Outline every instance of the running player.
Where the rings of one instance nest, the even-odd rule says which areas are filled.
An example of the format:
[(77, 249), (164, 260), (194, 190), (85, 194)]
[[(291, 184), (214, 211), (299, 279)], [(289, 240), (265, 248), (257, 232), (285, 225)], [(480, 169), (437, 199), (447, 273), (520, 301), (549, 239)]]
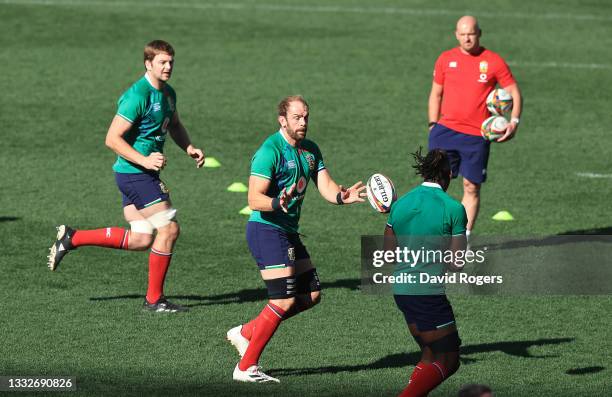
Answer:
[(249, 248), (259, 268), (261, 276), (267, 288), (269, 300), (259, 315), (246, 324), (228, 330), (227, 338), (237, 349), (241, 357), (233, 372), (233, 380), (248, 382), (279, 382), (279, 380), (263, 373), (258, 364), (261, 353), (282, 321), (308, 309), (319, 303), (321, 287), (316, 270), (298, 233), (299, 218), (308, 183), (312, 179), (324, 199), (331, 203), (339, 205), (365, 201), (364, 187), (361, 181), (346, 189), (336, 184), (325, 167), (321, 153), (317, 145), (306, 137), (309, 113), (308, 103), (300, 96), (290, 96), (283, 99), (278, 106), (278, 119), (280, 130), (267, 138), (252, 158), (248, 197), (249, 205), (253, 212), (247, 224), (246, 234)]
[(522, 98), (518, 85), (505, 61), (497, 54), (480, 46), (481, 31), (475, 17), (465, 16), (457, 21), (455, 36), (459, 43), (459, 47), (443, 52), (435, 63), (434, 76), (428, 105), (429, 127), (429, 150), (439, 148), (447, 151), (454, 178), (460, 173), (463, 177), (463, 195), (462, 202), (468, 214), (467, 234), (468, 238), (474, 226), (479, 212), (481, 184), (486, 181), (490, 142), (483, 140), (480, 132), (481, 124), (489, 115), (486, 105), (486, 97), (498, 84), (512, 95), (514, 103), (510, 122), (504, 135), (496, 142), (504, 142), (513, 138), (517, 131), (522, 107)]
[(168, 190), (158, 174), (168, 162), (162, 150), (168, 133), (179, 147), (194, 159), (198, 168), (204, 164), (205, 158), (202, 150), (193, 146), (176, 109), (176, 93), (168, 83), (172, 73), (174, 61), (174, 49), (168, 42), (156, 40), (145, 45), (144, 56), (145, 75), (130, 87), (119, 99), (117, 112), (109, 128), (106, 138), (106, 145), (118, 155), (113, 168), (117, 185), (122, 195), (124, 217), (130, 225), (130, 230), (119, 227), (109, 227), (92, 230), (77, 230), (64, 225), (59, 226), (55, 243), (51, 246), (47, 266), (54, 271), (68, 252), (82, 246), (96, 246), (110, 248), (142, 251), (150, 248), (148, 286), (143, 309), (156, 312), (172, 312), (187, 311), (184, 307), (169, 302), (163, 295), (163, 288), (166, 275), (172, 256), (173, 248), (179, 234), (179, 226), (175, 217), (176, 211), (171, 204)]
[[(421, 348), (422, 355), (411, 376), (408, 385), (399, 397), (425, 396), (447, 378), (457, 371), (459, 364), (459, 348), (461, 343), (458, 333), (452, 308), (446, 297), (443, 284), (419, 284), (419, 273), (426, 273), (432, 276), (442, 276), (447, 269), (445, 264), (424, 261), (417, 264), (399, 263), (395, 264), (395, 274), (406, 273), (415, 275), (415, 283), (393, 284), (394, 298), (398, 307), (403, 313), (410, 332)], [(416, 161), (415, 169), (424, 179), (423, 183), (400, 198), (392, 207), (385, 231), (385, 248), (392, 250), (398, 246), (415, 250), (421, 249), (423, 242), (428, 248), (439, 249), (464, 250), (466, 243), (465, 235), (467, 220), (465, 210), (462, 205), (446, 193), (451, 177), (451, 171), (447, 155), (444, 151), (438, 149), (430, 151), (424, 158), (420, 150), (413, 155)], [(450, 265), (450, 270), (460, 270), (455, 265)]]

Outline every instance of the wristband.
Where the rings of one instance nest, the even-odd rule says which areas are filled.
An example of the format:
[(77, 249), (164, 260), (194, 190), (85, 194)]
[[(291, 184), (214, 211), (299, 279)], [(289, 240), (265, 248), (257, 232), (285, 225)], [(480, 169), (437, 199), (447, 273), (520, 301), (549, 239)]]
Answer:
[(336, 197), (336, 201), (338, 205), (343, 205), (344, 203), (344, 201), (342, 199), (342, 192), (338, 192)]
[(520, 119), (518, 117), (515, 117), (511, 118), (511, 123), (515, 123), (517, 126), (520, 122)]
[(273, 210), (276, 211), (280, 209), (281, 209), (280, 200), (280, 198), (276, 197), (272, 199), (271, 205)]
[(428, 127), (430, 128), (437, 124), (437, 122), (433, 121), (428, 123)]

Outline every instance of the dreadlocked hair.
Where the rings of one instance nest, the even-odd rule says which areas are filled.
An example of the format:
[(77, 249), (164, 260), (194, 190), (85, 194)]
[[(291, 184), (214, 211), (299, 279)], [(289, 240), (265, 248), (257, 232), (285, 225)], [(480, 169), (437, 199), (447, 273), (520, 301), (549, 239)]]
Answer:
[(424, 157), (422, 154), (422, 147), (417, 151), (412, 154), (416, 164), (412, 166), (416, 171), (416, 174), (422, 176), (425, 181), (441, 182), (449, 178), (450, 168), (448, 157), (445, 151), (440, 149), (434, 149), (430, 151)]

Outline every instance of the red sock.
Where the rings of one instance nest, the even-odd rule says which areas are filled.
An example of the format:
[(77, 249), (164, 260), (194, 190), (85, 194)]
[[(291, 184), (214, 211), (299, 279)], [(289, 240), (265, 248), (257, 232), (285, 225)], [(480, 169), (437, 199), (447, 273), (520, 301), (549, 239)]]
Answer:
[(247, 369), (251, 366), (257, 364), (262, 353), (265, 347), (282, 321), (285, 311), (275, 305), (268, 303), (264, 308), (257, 318), (256, 328), (254, 327), (253, 333), (248, 347), (244, 355), (239, 364), (239, 369), (243, 371)]
[(166, 275), (172, 257), (172, 253), (163, 253), (152, 248), (149, 258), (149, 265), (148, 288), (146, 298), (149, 303), (155, 303), (163, 294), (163, 288)]
[(415, 367), (409, 379), (409, 384), (411, 383), (416, 376), (417, 373), (422, 369), (423, 365), (427, 365), (426, 364), (422, 362), (418, 362)]
[(86, 246), (96, 246), (121, 249), (127, 249), (129, 238), (129, 230), (117, 227), (110, 227), (106, 228), (91, 230), (76, 230), (71, 240), (73, 247)]
[(258, 317), (257, 317), (242, 326), (241, 333), (242, 336), (249, 340), (251, 340), (252, 336)]
[(432, 362), (434, 363), (427, 364), (421, 363), (421, 368), (413, 372), (408, 385), (398, 397), (423, 397), (425, 396), (442, 382), (446, 377), (446, 369), (438, 362)]

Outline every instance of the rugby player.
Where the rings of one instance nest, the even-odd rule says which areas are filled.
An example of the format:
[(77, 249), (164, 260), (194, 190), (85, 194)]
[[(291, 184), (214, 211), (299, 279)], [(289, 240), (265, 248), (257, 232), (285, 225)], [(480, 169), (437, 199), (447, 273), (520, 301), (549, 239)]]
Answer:
[(338, 205), (363, 202), (365, 186), (360, 181), (347, 189), (335, 183), (324, 164), (320, 150), (314, 142), (306, 138), (309, 114), (309, 106), (302, 96), (290, 96), (283, 99), (278, 106), (279, 130), (267, 138), (252, 158), (249, 182), (248, 201), (253, 212), (247, 224), (246, 235), (249, 248), (259, 268), (261, 276), (267, 288), (269, 300), (259, 315), (247, 323), (230, 329), (227, 333), (227, 338), (236, 348), (241, 358), (233, 373), (233, 380), (247, 382), (280, 382), (264, 373), (258, 364), (260, 355), (282, 321), (311, 308), (320, 302), (321, 287), (316, 269), (298, 233), (298, 224), (302, 205), (309, 181), (313, 180), (323, 198), (329, 202)]
[(497, 54), (480, 46), (481, 31), (475, 17), (465, 15), (457, 21), (455, 36), (459, 43), (457, 47), (442, 53), (435, 63), (434, 76), (429, 99), (428, 113), (429, 119), (429, 149), (439, 148), (447, 151), (454, 178), (460, 173), (463, 177), (463, 194), (462, 203), (466, 209), (468, 221), (466, 234), (468, 238), (474, 226), (479, 212), (481, 184), (486, 181), (490, 142), (483, 139), (480, 132), (481, 124), (489, 115), (486, 105), (486, 97), (498, 84), (513, 96), (513, 108), (510, 122), (505, 133), (497, 142), (504, 142), (513, 138), (518, 128), (522, 106), (522, 98), (518, 85), (505, 61)]
[[(448, 270), (455, 271), (461, 269), (453, 264), (437, 263), (432, 259), (413, 264), (396, 262), (394, 275), (405, 273), (416, 275), (414, 283), (402, 283), (392, 284), (396, 306), (402, 311), (411, 334), (420, 347), (422, 355), (400, 397), (425, 396), (438, 385), (458, 370), (459, 364), (459, 349), (461, 342), (458, 333), (452, 308), (445, 294), (444, 284), (440, 283), (420, 283), (420, 273), (426, 273), (430, 276), (441, 276)], [(435, 148), (423, 157), (420, 150), (414, 154), (416, 172), (424, 178), (423, 183), (400, 198), (392, 206), (385, 231), (385, 249), (393, 250), (397, 247), (417, 250), (422, 247), (421, 243), (429, 244), (428, 248), (457, 251), (465, 249), (466, 243), (465, 235), (467, 219), (464, 207), (446, 193), (451, 179), (451, 171), (448, 157), (444, 151)]]
[(118, 155), (113, 168), (117, 185), (122, 195), (124, 217), (131, 228), (109, 227), (92, 230), (78, 230), (65, 225), (59, 225), (56, 240), (49, 250), (48, 267), (54, 272), (66, 254), (82, 246), (95, 246), (118, 249), (142, 251), (150, 248), (148, 286), (143, 309), (155, 312), (180, 312), (188, 309), (168, 301), (163, 294), (165, 278), (171, 260), (174, 245), (179, 235), (179, 227), (166, 185), (160, 179), (159, 172), (168, 164), (163, 148), (168, 133), (176, 144), (194, 159), (198, 168), (204, 164), (205, 158), (202, 150), (193, 145), (176, 109), (176, 93), (168, 83), (173, 71), (175, 51), (170, 44), (160, 39), (147, 44), (144, 49), (144, 64), (146, 71), (143, 77), (134, 83), (119, 99), (117, 112), (107, 132), (106, 145)]

